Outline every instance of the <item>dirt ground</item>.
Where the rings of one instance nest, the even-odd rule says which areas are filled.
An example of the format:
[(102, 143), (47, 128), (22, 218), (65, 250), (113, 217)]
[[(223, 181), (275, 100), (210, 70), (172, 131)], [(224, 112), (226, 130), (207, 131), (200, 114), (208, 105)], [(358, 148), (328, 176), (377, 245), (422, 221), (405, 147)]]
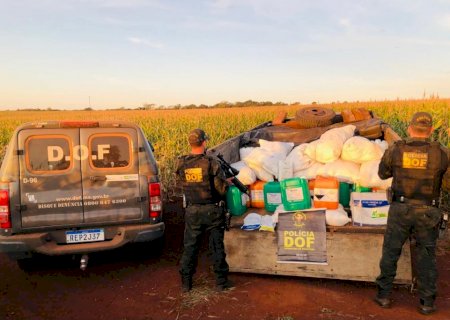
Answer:
[(183, 220), (178, 205), (166, 205), (165, 221), (167, 225), (165, 246), (162, 254), (158, 256), (156, 250), (142, 254), (142, 246), (130, 246), (119, 250), (90, 255), (88, 270), (83, 272), (78, 269), (80, 257), (45, 257), (38, 259), (32, 271), (24, 272), (4, 255), (0, 255), (0, 319), (141, 319), (258, 319), (269, 320), (314, 319), (428, 319), (450, 320), (450, 234), (440, 241), (438, 249), (438, 267), (440, 275), (438, 285), (439, 295), (436, 302), (439, 311), (430, 317), (420, 315), (416, 310), (418, 299), (416, 291), (412, 294), (407, 286), (397, 286), (393, 292), (394, 306), (390, 309), (380, 309), (372, 300), (375, 293), (374, 283), (275, 276), (268, 276), (232, 273), (230, 277), (237, 287), (225, 293), (216, 293), (205, 242), (194, 283), (195, 289), (190, 293), (181, 295), (178, 271), (178, 262), (182, 247)]

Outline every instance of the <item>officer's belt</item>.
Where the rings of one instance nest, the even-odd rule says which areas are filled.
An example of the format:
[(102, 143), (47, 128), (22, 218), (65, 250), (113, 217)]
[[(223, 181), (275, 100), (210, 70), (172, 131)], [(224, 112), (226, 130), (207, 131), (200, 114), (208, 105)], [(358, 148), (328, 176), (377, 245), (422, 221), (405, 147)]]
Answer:
[(414, 205), (431, 206), (436, 206), (437, 208), (438, 202), (439, 201), (434, 200), (414, 199), (407, 198), (402, 196), (396, 197), (398, 196), (394, 196), (393, 198), (393, 202), (394, 201), (402, 203)]

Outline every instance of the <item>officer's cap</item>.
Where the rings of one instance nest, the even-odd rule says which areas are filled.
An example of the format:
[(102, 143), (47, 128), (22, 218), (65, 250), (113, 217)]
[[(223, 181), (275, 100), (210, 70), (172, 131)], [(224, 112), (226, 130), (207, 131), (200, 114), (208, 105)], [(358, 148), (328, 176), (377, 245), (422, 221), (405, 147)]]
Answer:
[(190, 144), (199, 144), (206, 140), (209, 140), (209, 138), (206, 134), (202, 129), (197, 128), (197, 129), (192, 130), (189, 134), (188, 140)]
[(425, 112), (418, 112), (413, 115), (411, 120), (410, 125), (414, 127), (429, 128), (433, 127), (432, 126), (432, 117), (429, 113)]

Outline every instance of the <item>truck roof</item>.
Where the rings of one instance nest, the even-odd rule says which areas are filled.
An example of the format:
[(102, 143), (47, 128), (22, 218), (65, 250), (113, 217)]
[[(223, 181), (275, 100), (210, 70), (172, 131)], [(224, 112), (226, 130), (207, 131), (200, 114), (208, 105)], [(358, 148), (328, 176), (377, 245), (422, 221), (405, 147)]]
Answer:
[(139, 128), (136, 124), (126, 121), (95, 121), (73, 120), (52, 120), (50, 121), (40, 121), (24, 123), (17, 128), (17, 130), (29, 129), (42, 128), (50, 129), (57, 128), (99, 128), (128, 127), (132, 127)]

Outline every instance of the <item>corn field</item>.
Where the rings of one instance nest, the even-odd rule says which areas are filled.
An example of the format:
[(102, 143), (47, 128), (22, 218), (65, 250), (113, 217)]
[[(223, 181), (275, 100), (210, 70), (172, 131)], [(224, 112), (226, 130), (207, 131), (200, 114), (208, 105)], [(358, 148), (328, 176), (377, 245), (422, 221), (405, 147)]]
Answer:
[[(161, 180), (166, 190), (170, 190), (174, 180), (174, 169), (177, 156), (187, 153), (189, 149), (187, 141), (187, 133), (194, 128), (203, 128), (210, 136), (209, 146), (214, 146), (238, 134), (248, 130), (264, 122), (272, 120), (281, 111), (287, 112), (288, 116), (293, 117), (298, 109), (305, 106), (293, 105), (287, 106), (253, 107), (234, 108), (163, 110), (135, 110), (91, 111), (0, 111), (0, 160), (2, 160), (6, 146), (15, 128), (25, 122), (51, 120), (124, 120), (136, 123), (143, 129), (149, 141), (153, 144), (155, 151), (155, 156), (159, 164)], [(336, 103), (319, 106), (331, 108), (336, 111), (362, 107), (372, 110), (374, 114), (390, 124), (400, 136), (406, 137), (406, 129), (412, 114), (418, 111), (425, 111), (432, 114), (435, 131), (432, 139), (439, 141), (445, 146), (450, 147), (449, 131), (450, 125), (450, 99), (429, 99), (425, 100), (403, 100), (376, 102)]]

